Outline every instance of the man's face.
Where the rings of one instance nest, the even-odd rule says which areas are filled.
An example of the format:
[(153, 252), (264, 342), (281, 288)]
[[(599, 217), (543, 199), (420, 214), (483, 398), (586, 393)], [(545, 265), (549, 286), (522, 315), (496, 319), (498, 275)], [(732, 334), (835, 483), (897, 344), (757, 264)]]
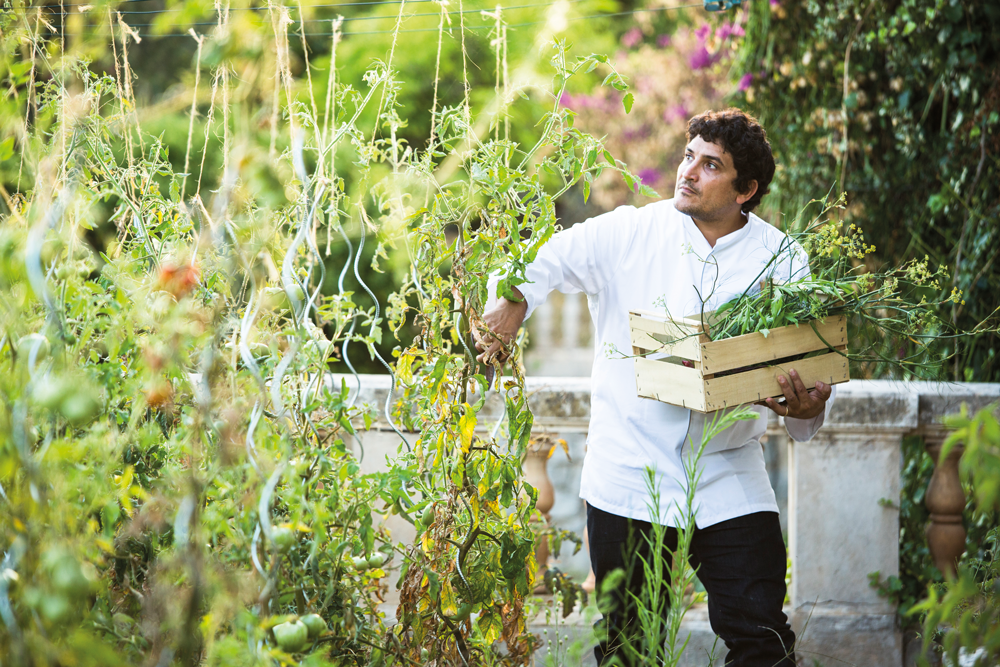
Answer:
[(752, 197), (756, 189), (756, 182), (752, 182), (748, 193), (739, 193), (734, 186), (737, 175), (731, 156), (719, 144), (703, 140), (700, 136), (696, 136), (686, 145), (684, 157), (678, 168), (674, 204), (677, 210), (690, 216), (700, 222), (710, 223), (731, 221), (739, 216), (742, 204)]

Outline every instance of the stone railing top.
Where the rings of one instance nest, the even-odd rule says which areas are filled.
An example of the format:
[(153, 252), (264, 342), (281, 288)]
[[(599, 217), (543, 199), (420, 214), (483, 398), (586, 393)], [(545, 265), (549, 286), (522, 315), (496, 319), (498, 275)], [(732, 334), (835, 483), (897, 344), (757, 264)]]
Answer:
[[(837, 386), (836, 401), (824, 429), (845, 429), (886, 430), (907, 432), (938, 425), (944, 416), (957, 413), (964, 402), (972, 412), (1000, 401), (1000, 383), (938, 383), (883, 380), (853, 380)], [(591, 378), (528, 377), (527, 386), (537, 429), (586, 432), (590, 417)], [(385, 403), (391, 380), (388, 375), (361, 375), (358, 403), (372, 405), (381, 411)], [(491, 391), (481, 415), (484, 419), (499, 419), (503, 411), (502, 395)], [(331, 375), (332, 382), (339, 386), (343, 379), (353, 391), (357, 383), (351, 375)], [(772, 426), (778, 425), (777, 417), (771, 414)]]

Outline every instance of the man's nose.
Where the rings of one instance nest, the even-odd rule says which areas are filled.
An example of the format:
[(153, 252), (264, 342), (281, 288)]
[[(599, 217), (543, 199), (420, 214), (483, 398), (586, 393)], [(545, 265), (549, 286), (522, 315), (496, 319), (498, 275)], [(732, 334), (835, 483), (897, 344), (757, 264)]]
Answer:
[(692, 181), (696, 180), (696, 176), (697, 172), (695, 168), (695, 164), (694, 161), (682, 163), (680, 170), (680, 174), (683, 179)]

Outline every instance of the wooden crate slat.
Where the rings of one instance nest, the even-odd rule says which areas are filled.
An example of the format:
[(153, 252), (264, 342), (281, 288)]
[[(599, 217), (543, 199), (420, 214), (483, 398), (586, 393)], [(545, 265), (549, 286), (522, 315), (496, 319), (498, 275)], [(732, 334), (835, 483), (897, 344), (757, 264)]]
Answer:
[(752, 333), (728, 339), (702, 343), (703, 373), (715, 374), (749, 365), (746, 360), (752, 359), (754, 363), (765, 363), (827, 348), (823, 340), (835, 347), (847, 345), (846, 317), (839, 316), (816, 322), (816, 332), (809, 323), (782, 327), (771, 330), (767, 337), (760, 333)]
[(697, 338), (683, 339), (672, 343), (659, 340), (655, 338), (656, 334), (652, 334), (634, 328), (630, 330), (632, 348), (661, 353), (693, 360), (699, 360), (701, 349)]
[(691, 360), (701, 360), (701, 339), (697, 330), (667, 321), (660, 321), (645, 317), (634, 312), (629, 314), (631, 342), (633, 346), (652, 351), (661, 352)]
[(830, 384), (838, 384), (849, 380), (848, 359), (836, 351), (824, 355), (796, 361), (779, 366), (771, 366), (726, 376), (704, 380), (706, 411), (713, 411), (746, 403), (756, 402), (768, 397), (775, 397), (784, 395), (776, 379), (780, 375), (787, 375), (789, 369), (794, 368), (799, 374), (807, 388), (812, 388), (817, 380)]
[(695, 369), (663, 361), (635, 358), (635, 367), (638, 396), (649, 398), (703, 412), (706, 410), (704, 383), (699, 372)]
[(638, 310), (629, 312), (630, 317), (636, 321), (643, 329), (649, 332), (674, 336), (679, 338), (701, 334), (701, 328), (699, 323), (686, 319), (665, 319), (664, 315), (645, 311)]

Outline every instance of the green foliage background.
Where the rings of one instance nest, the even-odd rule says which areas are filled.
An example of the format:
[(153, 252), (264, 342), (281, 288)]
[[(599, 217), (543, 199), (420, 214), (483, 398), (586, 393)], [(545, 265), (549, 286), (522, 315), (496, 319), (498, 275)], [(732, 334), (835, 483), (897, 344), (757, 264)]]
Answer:
[[(877, 251), (868, 260), (872, 268), (930, 256), (933, 264), (950, 266), (952, 286), (963, 291), (965, 301), (939, 314), (965, 332), (994, 314), (999, 304), (1000, 282), (996, 260), (1000, 237), (1000, 7), (995, 3), (963, 2), (959, 0), (903, 0), (889, 3), (866, 0), (786, 0), (771, 2), (751, 1), (745, 34), (732, 75), (752, 75), (752, 85), (736, 99), (763, 121), (780, 164), (772, 193), (762, 204), (773, 215), (788, 214), (832, 187), (848, 195), (845, 222), (857, 222)], [(939, 354), (954, 354), (947, 376), (958, 381), (996, 381), (1000, 376), (998, 335), (991, 333), (943, 345)], [(913, 352), (912, 341), (884, 340), (885, 351), (903, 356)], [(883, 377), (892, 370), (876, 364), (854, 369), (868, 377)]]

